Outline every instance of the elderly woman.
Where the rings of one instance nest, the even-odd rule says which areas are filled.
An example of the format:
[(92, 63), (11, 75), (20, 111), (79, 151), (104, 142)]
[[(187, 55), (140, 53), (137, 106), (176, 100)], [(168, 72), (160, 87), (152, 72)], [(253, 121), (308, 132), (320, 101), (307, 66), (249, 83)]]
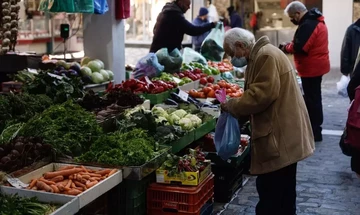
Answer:
[(310, 121), (304, 101), (294, 74), (294, 70), (289, 60), (283, 52), (276, 47), (270, 44), (268, 37), (261, 37), (256, 43), (252, 33), (244, 29), (234, 28), (225, 33), (224, 48), (226, 53), (233, 58), (246, 57), (248, 64), (245, 74), (245, 92), (241, 98), (232, 99), (222, 105), (222, 109), (239, 118), (250, 116), (252, 131), (251, 162), (250, 173), (257, 175), (256, 185), (260, 200), (256, 207), (256, 215), (296, 214), (296, 181), (297, 163), (313, 154), (315, 147)]

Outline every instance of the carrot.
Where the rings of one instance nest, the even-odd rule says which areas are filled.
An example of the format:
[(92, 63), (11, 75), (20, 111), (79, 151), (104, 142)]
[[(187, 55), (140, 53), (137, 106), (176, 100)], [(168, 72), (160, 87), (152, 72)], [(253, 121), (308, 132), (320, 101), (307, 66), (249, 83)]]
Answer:
[(57, 186), (55, 185), (51, 185), (49, 186), (53, 189), (54, 193), (59, 193), (60, 192)]
[(81, 175), (82, 179), (86, 179), (86, 180), (90, 179), (91, 176), (89, 175)]
[(48, 185), (44, 182), (42, 181), (37, 181), (36, 185), (38, 189), (43, 190), (45, 190), (47, 192), (53, 192), (53, 189)]
[(37, 190), (37, 187), (35, 186), (30, 189), (32, 190)]
[(57, 182), (63, 181), (64, 179), (64, 177), (60, 175), (55, 177), (50, 179), (50, 181)]
[(99, 182), (95, 180), (96, 181), (89, 181), (86, 183), (86, 187), (89, 188), (90, 188), (97, 184)]
[(70, 166), (64, 166), (58, 169), (57, 171), (59, 171), (71, 169), (75, 168), (75, 166), (68, 165)]
[(90, 173), (89, 175), (92, 177), (101, 177), (101, 175), (100, 174)]
[(117, 169), (115, 169), (111, 170), (111, 171), (108, 176), (108, 177), (116, 173), (117, 171)]
[(85, 172), (89, 172), (88, 171), (84, 166), (80, 166), (80, 168), (82, 168)]
[(74, 182), (71, 183), (71, 188), (75, 188), (76, 187)]
[(37, 181), (36, 179), (32, 179), (32, 180), (29, 186), (30, 189), (34, 187)]
[(82, 175), (81, 174), (77, 174), (76, 180), (77, 180), (81, 181), (82, 179)]
[(98, 177), (92, 177), (88, 180), (93, 181), (98, 181), (102, 178)]
[(72, 182), (71, 178), (66, 185), (65, 188), (70, 188), (72, 183)]
[(104, 169), (106, 170), (101, 170), (94, 173), (96, 174), (105, 175), (110, 173), (112, 171), (109, 169)]
[(69, 179), (66, 179), (60, 182), (57, 182), (56, 185), (60, 185), (59, 184), (66, 186), (67, 182), (68, 184)]
[(86, 186), (85, 188), (83, 187), (76, 187), (73, 189), (76, 189), (83, 192), (84, 191), (85, 191)]
[(44, 179), (38, 179), (41, 181), (49, 185), (55, 185), (56, 183), (55, 182)]
[(74, 175), (70, 175), (69, 178), (70, 179), (74, 179)]
[(66, 190), (65, 194), (77, 196), (75, 195), (78, 195), (82, 193), (82, 191), (75, 189), (71, 189), (67, 191)]
[[(74, 181), (75, 185), (79, 187), (86, 187), (85, 184), (78, 181)], [(85, 181), (85, 183), (86, 183), (86, 182)]]
[(70, 190), (70, 188), (66, 188), (64, 185), (60, 184), (56, 186), (58, 187), (58, 188), (61, 192)]
[(44, 177), (47, 179), (53, 178), (60, 175), (65, 176), (73, 175), (74, 174), (82, 171), (82, 169), (78, 168), (72, 168), (74, 169), (69, 169), (58, 171), (52, 172), (48, 172), (44, 174)]

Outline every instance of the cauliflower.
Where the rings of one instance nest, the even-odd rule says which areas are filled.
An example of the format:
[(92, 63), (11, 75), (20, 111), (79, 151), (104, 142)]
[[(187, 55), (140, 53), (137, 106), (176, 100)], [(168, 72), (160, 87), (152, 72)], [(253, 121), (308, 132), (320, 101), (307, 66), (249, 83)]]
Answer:
[(187, 112), (185, 110), (181, 109), (175, 111), (171, 114), (174, 114), (178, 116), (179, 118), (183, 118), (186, 114), (187, 116)]
[(180, 117), (177, 115), (173, 113), (174, 114), (171, 114), (168, 118), (168, 120), (171, 125), (178, 124), (179, 124)]
[(154, 106), (151, 111), (154, 115), (158, 116), (167, 117), (168, 115), (168, 113), (161, 107)]
[(192, 121), (188, 118), (183, 118), (179, 120), (179, 124), (183, 130), (184, 130), (188, 131), (193, 129), (193, 125)]
[(190, 119), (192, 122), (194, 127), (198, 127), (202, 124), (202, 120), (197, 116), (192, 114), (188, 114), (184, 117)]
[(131, 118), (131, 116), (135, 113), (140, 111), (144, 111), (145, 110), (143, 106), (136, 106), (135, 108), (129, 109), (125, 111), (125, 116), (127, 119)]

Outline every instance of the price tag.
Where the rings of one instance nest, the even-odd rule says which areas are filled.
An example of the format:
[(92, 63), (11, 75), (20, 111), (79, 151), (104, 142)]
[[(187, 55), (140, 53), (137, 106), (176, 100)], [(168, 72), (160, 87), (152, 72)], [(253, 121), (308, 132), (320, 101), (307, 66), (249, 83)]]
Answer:
[(173, 77), (174, 82), (178, 84), (179, 84), (182, 80), (176, 77)]
[(19, 189), (25, 188), (29, 185), (22, 182), (17, 178), (9, 178), (8, 176), (7, 180), (12, 186)]
[(188, 97), (189, 97), (188, 93), (184, 92), (186, 91), (181, 90), (180, 89), (178, 94), (181, 99), (185, 101), (187, 101)]

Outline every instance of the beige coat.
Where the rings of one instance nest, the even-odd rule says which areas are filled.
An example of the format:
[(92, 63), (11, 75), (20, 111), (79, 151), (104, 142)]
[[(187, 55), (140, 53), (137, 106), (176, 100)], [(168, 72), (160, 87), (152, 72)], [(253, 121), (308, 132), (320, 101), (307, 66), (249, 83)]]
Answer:
[(252, 129), (251, 162), (251, 167), (250, 172), (253, 174), (263, 174), (275, 171), (294, 163), (304, 159), (313, 154), (315, 147), (314, 140), (307, 110), (295, 76), (293, 67), (286, 55), (276, 47), (271, 45), (267, 37), (262, 37), (256, 43), (250, 53), (247, 69), (245, 75), (245, 92), (241, 98), (229, 100), (227, 107), (230, 113), (239, 118), (246, 116), (251, 116), (250, 120)]

